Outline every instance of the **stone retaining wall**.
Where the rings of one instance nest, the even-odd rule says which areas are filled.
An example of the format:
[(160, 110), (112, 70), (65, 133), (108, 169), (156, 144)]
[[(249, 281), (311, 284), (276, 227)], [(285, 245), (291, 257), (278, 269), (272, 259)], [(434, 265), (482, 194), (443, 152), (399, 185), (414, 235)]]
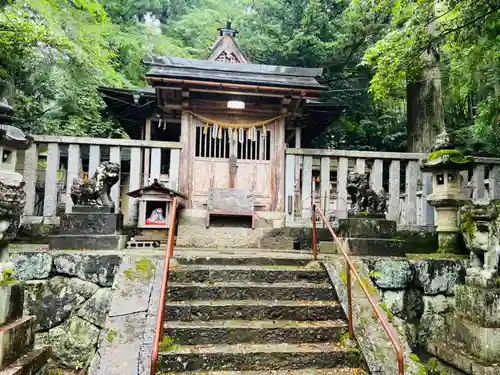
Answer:
[(454, 310), (454, 297), (456, 285), (465, 281), (465, 270), (468, 261), (463, 259), (363, 259), (369, 270), (369, 276), (374, 285), (379, 289), (381, 296), (381, 307), (385, 309), (389, 316), (395, 320), (401, 319), (403, 324), (408, 342), (415, 349), (425, 349), (430, 338), (437, 334), (444, 323), (443, 315)]
[(50, 345), (52, 349), (52, 362), (56, 368), (75, 370), (86, 366), (96, 351), (99, 337), (103, 328), (110, 306), (114, 277), (122, 261), (122, 256), (118, 254), (62, 251), (52, 252), (40, 250), (11, 252), (11, 258), (15, 266), (15, 275), (18, 281), (22, 281), (24, 286), (24, 315), (36, 315), (36, 346)]

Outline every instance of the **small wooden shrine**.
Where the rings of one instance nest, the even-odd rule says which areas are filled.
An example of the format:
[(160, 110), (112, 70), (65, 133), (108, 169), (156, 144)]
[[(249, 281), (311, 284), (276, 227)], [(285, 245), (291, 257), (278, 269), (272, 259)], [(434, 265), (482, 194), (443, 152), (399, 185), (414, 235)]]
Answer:
[(185, 195), (181, 193), (169, 188), (161, 183), (155, 178), (153, 183), (149, 185), (133, 191), (128, 192), (127, 195), (138, 200), (139, 206), (137, 228), (141, 230), (141, 234), (135, 237), (135, 241), (163, 241), (167, 239), (167, 232), (160, 230), (170, 229), (171, 212), (172, 204), (174, 197), (178, 198), (180, 206), (184, 206)]

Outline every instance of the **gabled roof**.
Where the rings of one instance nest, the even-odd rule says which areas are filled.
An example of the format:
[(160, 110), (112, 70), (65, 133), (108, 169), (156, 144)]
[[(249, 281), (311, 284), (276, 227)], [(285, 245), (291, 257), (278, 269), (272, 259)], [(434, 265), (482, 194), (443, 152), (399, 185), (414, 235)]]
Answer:
[(161, 183), (156, 179), (154, 179), (153, 183), (147, 186), (128, 192), (127, 195), (134, 198), (139, 198), (145, 194), (150, 193), (159, 193), (169, 195), (171, 198), (176, 196), (182, 198), (187, 199), (187, 196), (184, 194), (168, 187)]
[(212, 45), (211, 51), (206, 60), (240, 64), (244, 64), (248, 63), (248, 60), (242, 51), (236, 40), (236, 35), (240, 32), (232, 27), (230, 21), (228, 21), (225, 27), (218, 28), (220, 35), (219, 39)]
[(323, 69), (319, 68), (314, 69), (308, 68), (254, 64), (233, 64), (216, 61), (202, 60), (165, 56), (153, 56), (146, 56), (142, 62), (152, 67), (145, 77), (151, 81), (160, 81), (164, 78), (195, 81), (206, 81), (277, 87), (282, 87), (325, 91), (329, 88), (318, 83), (316, 78), (322, 75)]
[(215, 42), (211, 49), (210, 55), (208, 56), (207, 60), (212, 61), (223, 61), (234, 63), (240, 63), (244, 64), (248, 63), (248, 60), (242, 51), (237, 42), (232, 36), (228, 35), (223, 35)]

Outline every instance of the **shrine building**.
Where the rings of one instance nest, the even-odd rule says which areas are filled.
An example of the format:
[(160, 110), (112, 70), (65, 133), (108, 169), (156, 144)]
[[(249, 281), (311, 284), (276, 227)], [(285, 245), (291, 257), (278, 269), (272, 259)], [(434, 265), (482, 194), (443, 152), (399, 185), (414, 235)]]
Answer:
[[(236, 39), (238, 32), (228, 22), (226, 27), (218, 29), (220, 35), (204, 60), (165, 56), (146, 56), (142, 62), (150, 68), (145, 78), (150, 86), (144, 89), (99, 88), (100, 93), (107, 105), (109, 111), (122, 125), (131, 139), (181, 142), (183, 147), (180, 153), (178, 179), (171, 187), (187, 195), (186, 210), (206, 210), (211, 189), (247, 189), (251, 194), (255, 211), (276, 213), (276, 217), (283, 216), (285, 209), (285, 147), (305, 148), (329, 125), (332, 116), (337, 116), (341, 108), (320, 102), (321, 96), (329, 89), (318, 81), (324, 71), (320, 68), (307, 68), (253, 64), (241, 49)], [(143, 185), (147, 185), (155, 179), (164, 183), (169, 183), (170, 149), (144, 150)]]

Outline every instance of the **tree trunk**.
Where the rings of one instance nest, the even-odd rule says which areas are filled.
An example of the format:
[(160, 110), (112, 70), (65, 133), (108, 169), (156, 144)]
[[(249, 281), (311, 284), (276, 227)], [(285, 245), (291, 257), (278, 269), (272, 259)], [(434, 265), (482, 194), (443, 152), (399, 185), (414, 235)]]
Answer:
[(407, 116), (408, 152), (429, 152), (438, 134), (444, 130), (444, 119), (441, 86), (441, 75), (439, 63), (439, 55), (437, 51), (432, 50), (425, 53), (422, 58), (426, 60), (428, 65), (427, 69), (419, 79), (407, 85)]

